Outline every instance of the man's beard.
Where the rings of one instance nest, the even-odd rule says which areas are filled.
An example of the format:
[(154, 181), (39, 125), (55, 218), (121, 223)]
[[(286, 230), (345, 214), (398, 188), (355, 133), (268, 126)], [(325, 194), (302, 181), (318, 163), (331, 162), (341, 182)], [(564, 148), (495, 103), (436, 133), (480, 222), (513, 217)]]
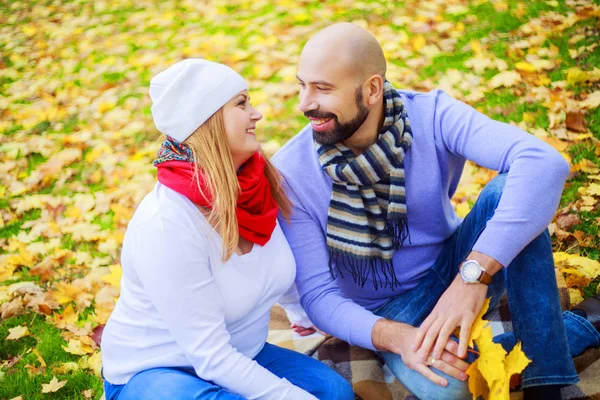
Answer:
[(356, 116), (351, 120), (345, 123), (341, 124), (335, 114), (323, 112), (317, 110), (304, 112), (305, 116), (311, 118), (327, 119), (332, 118), (334, 125), (333, 129), (327, 132), (318, 132), (313, 129), (313, 139), (318, 143), (324, 145), (330, 145), (344, 141), (351, 137), (362, 125), (368, 117), (369, 111), (363, 104), (363, 97), (361, 87), (358, 87), (355, 93), (355, 99), (358, 110)]

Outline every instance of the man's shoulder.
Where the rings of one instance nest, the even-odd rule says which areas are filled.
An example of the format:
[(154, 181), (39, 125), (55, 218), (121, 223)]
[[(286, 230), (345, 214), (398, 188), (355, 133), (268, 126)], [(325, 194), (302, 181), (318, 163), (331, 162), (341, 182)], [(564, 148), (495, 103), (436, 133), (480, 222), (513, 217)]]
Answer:
[(297, 134), (293, 137), (272, 157), (272, 161), (278, 170), (284, 173), (295, 169), (299, 169), (306, 165), (306, 161), (312, 157), (316, 157), (316, 151), (314, 148), (312, 136), (312, 131), (309, 124), (307, 125)]

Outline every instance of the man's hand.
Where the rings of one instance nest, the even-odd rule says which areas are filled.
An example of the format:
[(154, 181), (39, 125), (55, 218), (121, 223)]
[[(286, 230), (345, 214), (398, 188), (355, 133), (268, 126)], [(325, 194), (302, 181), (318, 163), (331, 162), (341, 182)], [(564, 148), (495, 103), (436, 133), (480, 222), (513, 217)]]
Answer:
[(466, 357), (468, 341), (472, 325), (482, 307), (486, 297), (488, 287), (483, 284), (466, 284), (458, 274), (457, 276), (441, 297), (432, 311), (419, 328), (413, 342), (413, 349), (423, 358), (429, 357), (438, 358), (449, 341), (454, 342), (450, 338), (456, 327), (460, 326), (460, 335), (457, 355), (461, 358)]
[[(468, 342), (473, 322), (479, 313), (484, 303), (488, 287), (484, 284), (466, 284), (458, 274), (454, 280), (441, 297), (432, 311), (420, 327), (414, 340), (413, 349), (418, 352), (421, 357), (437, 357), (445, 347), (456, 327), (460, 326), (459, 346), (457, 355), (462, 358), (466, 358)], [(493, 275), (504, 267), (498, 261), (480, 252), (472, 251), (465, 259), (478, 261), (485, 269), (488, 274)]]
[(428, 379), (441, 386), (448, 386), (447, 380), (439, 376), (429, 368), (431, 366), (451, 376), (463, 381), (467, 379), (466, 370), (470, 364), (457, 357), (458, 345), (455, 341), (449, 341), (441, 353), (441, 357), (435, 359), (419, 357), (418, 353), (413, 350), (411, 344), (412, 337), (416, 334), (417, 328), (402, 323), (384, 319), (380, 319), (375, 324), (372, 334), (372, 340), (374, 345), (378, 350), (390, 352), (400, 355), (403, 363), (408, 367), (420, 373)]

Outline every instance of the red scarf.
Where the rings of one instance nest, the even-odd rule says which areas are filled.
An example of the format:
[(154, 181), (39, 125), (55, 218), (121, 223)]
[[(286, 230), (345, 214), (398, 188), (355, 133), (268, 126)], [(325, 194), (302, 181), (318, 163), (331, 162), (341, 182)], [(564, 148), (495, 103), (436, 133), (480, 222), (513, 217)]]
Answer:
[[(247, 240), (262, 246), (268, 242), (276, 225), (276, 219), (278, 212), (278, 206), (272, 196), (269, 183), (264, 173), (265, 167), (264, 157), (259, 153), (255, 153), (242, 167), (237, 176), (241, 191), (238, 196), (236, 207), (236, 214), (240, 236)], [(202, 188), (201, 192), (193, 179), (194, 163), (183, 161), (165, 161), (157, 165), (159, 182), (173, 190), (188, 197), (194, 203), (212, 210), (213, 204), (212, 198), (207, 188), (206, 179), (202, 170), (198, 171)]]

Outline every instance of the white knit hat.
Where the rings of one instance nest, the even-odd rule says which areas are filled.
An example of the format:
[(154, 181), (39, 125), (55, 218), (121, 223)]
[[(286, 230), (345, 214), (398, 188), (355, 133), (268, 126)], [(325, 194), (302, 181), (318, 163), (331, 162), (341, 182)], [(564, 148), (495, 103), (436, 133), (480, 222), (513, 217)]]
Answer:
[(227, 66), (201, 59), (187, 59), (174, 64), (151, 79), (149, 92), (153, 103), (151, 110), (155, 125), (161, 133), (168, 135), (181, 142), (188, 138), (196, 129), (237, 94), (248, 88), (245, 80), (236, 72)]

